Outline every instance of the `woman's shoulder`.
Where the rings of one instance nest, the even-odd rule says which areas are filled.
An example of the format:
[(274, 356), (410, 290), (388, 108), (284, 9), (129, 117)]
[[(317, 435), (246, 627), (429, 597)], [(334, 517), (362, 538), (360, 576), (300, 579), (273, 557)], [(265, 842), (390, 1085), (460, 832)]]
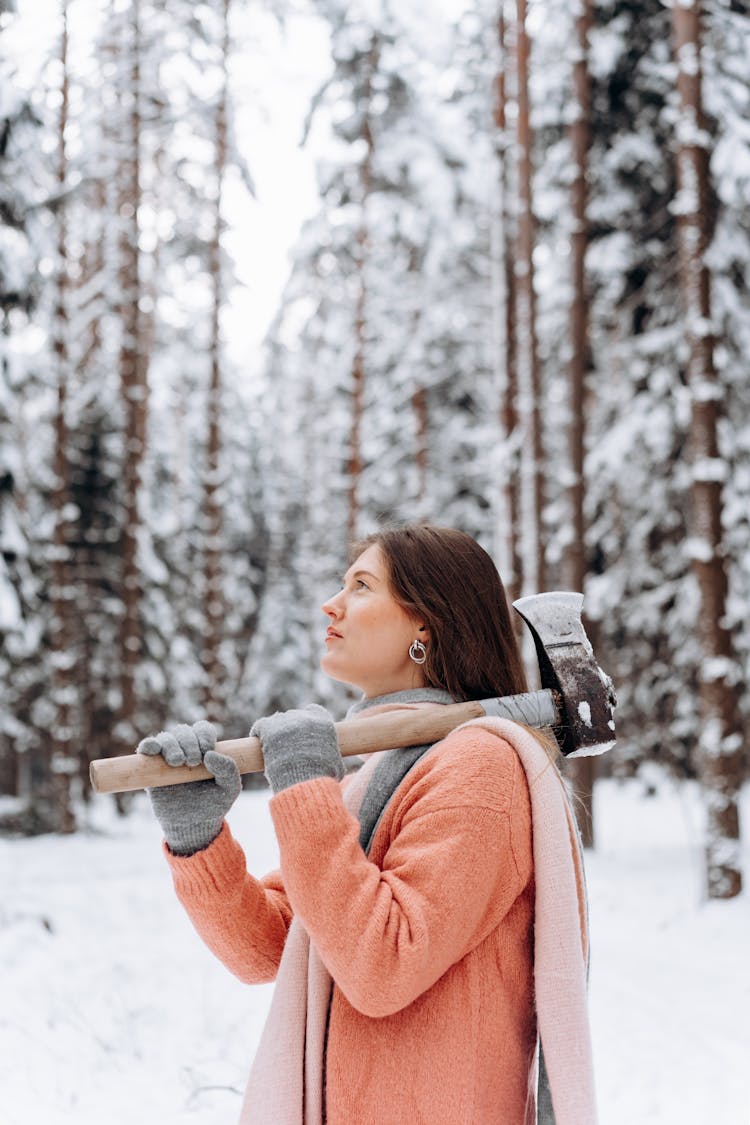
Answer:
[(508, 813), (515, 801), (528, 802), (528, 794), (525, 773), (516, 751), (508, 740), (481, 726), (468, 725), (458, 728), (434, 746), (424, 755), (413, 772), (412, 783), (413, 795), (454, 804), (477, 805)]

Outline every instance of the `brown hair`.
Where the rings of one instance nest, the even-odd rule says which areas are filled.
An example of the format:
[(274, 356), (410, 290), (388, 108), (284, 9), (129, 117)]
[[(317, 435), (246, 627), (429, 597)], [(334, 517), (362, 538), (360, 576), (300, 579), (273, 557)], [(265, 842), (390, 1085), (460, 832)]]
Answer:
[(386, 559), (392, 593), (401, 606), (430, 630), (426, 661), (423, 668), (427, 685), (445, 689), (458, 701), (516, 694), (527, 690), (525, 674), (502, 581), (489, 554), (471, 536), (453, 529), (420, 524), (381, 529), (357, 544), (351, 552), (354, 559), (369, 546), (377, 544)]

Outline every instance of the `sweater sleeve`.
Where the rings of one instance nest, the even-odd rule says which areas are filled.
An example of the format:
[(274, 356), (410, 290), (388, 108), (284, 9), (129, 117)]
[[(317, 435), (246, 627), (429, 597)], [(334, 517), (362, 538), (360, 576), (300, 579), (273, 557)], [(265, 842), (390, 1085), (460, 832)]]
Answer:
[(369, 860), (358, 843), (358, 823), (345, 809), (339, 787), (331, 778), (306, 781), (277, 794), (271, 802), (286, 893), (338, 987), (355, 1009), (371, 1017), (387, 1016), (407, 1007), (496, 927), (532, 878), (531, 825), (526, 779), (516, 755), (507, 742), (482, 731), (466, 729), (452, 735), (426, 755), (413, 772), (406, 797), (401, 797), (388, 847), (379, 864)]
[(189, 857), (174, 856), (165, 845), (164, 850), (171, 870), (177, 895), (202, 939), (227, 968), (246, 983), (265, 983), (275, 979), (292, 917), (292, 911), (284, 887), (280, 872), (274, 872), (259, 880), (248, 873), (244, 853), (225, 822), (220, 835), (205, 849)]

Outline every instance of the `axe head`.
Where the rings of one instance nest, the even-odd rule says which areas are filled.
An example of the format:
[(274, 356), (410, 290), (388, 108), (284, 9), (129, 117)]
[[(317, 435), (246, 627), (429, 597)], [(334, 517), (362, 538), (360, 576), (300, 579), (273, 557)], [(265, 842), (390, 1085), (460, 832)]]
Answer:
[(615, 741), (614, 713), (616, 697), (611, 679), (598, 665), (582, 623), (583, 594), (574, 592), (556, 591), (521, 598), (512, 604), (529, 627), (534, 641), (539, 664), (542, 688), (551, 689), (555, 695), (558, 712), (558, 722), (555, 732), (563, 754), (569, 757), (597, 755), (611, 748)]

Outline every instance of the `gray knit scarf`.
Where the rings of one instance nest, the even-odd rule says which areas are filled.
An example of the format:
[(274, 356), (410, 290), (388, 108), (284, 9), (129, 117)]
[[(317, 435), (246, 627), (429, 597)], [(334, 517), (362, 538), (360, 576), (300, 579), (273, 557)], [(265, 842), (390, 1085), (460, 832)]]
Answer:
[[(407, 748), (396, 748), (385, 753), (374, 771), (359, 811), (360, 828), (360, 845), (368, 855), (376, 828), (392, 795), (411, 769), (433, 744), (424, 744)], [(353, 704), (347, 712), (347, 719), (369, 709), (386, 705), (422, 703), (449, 704), (455, 701), (445, 690), (427, 687), (400, 691), (373, 698), (365, 698)]]

